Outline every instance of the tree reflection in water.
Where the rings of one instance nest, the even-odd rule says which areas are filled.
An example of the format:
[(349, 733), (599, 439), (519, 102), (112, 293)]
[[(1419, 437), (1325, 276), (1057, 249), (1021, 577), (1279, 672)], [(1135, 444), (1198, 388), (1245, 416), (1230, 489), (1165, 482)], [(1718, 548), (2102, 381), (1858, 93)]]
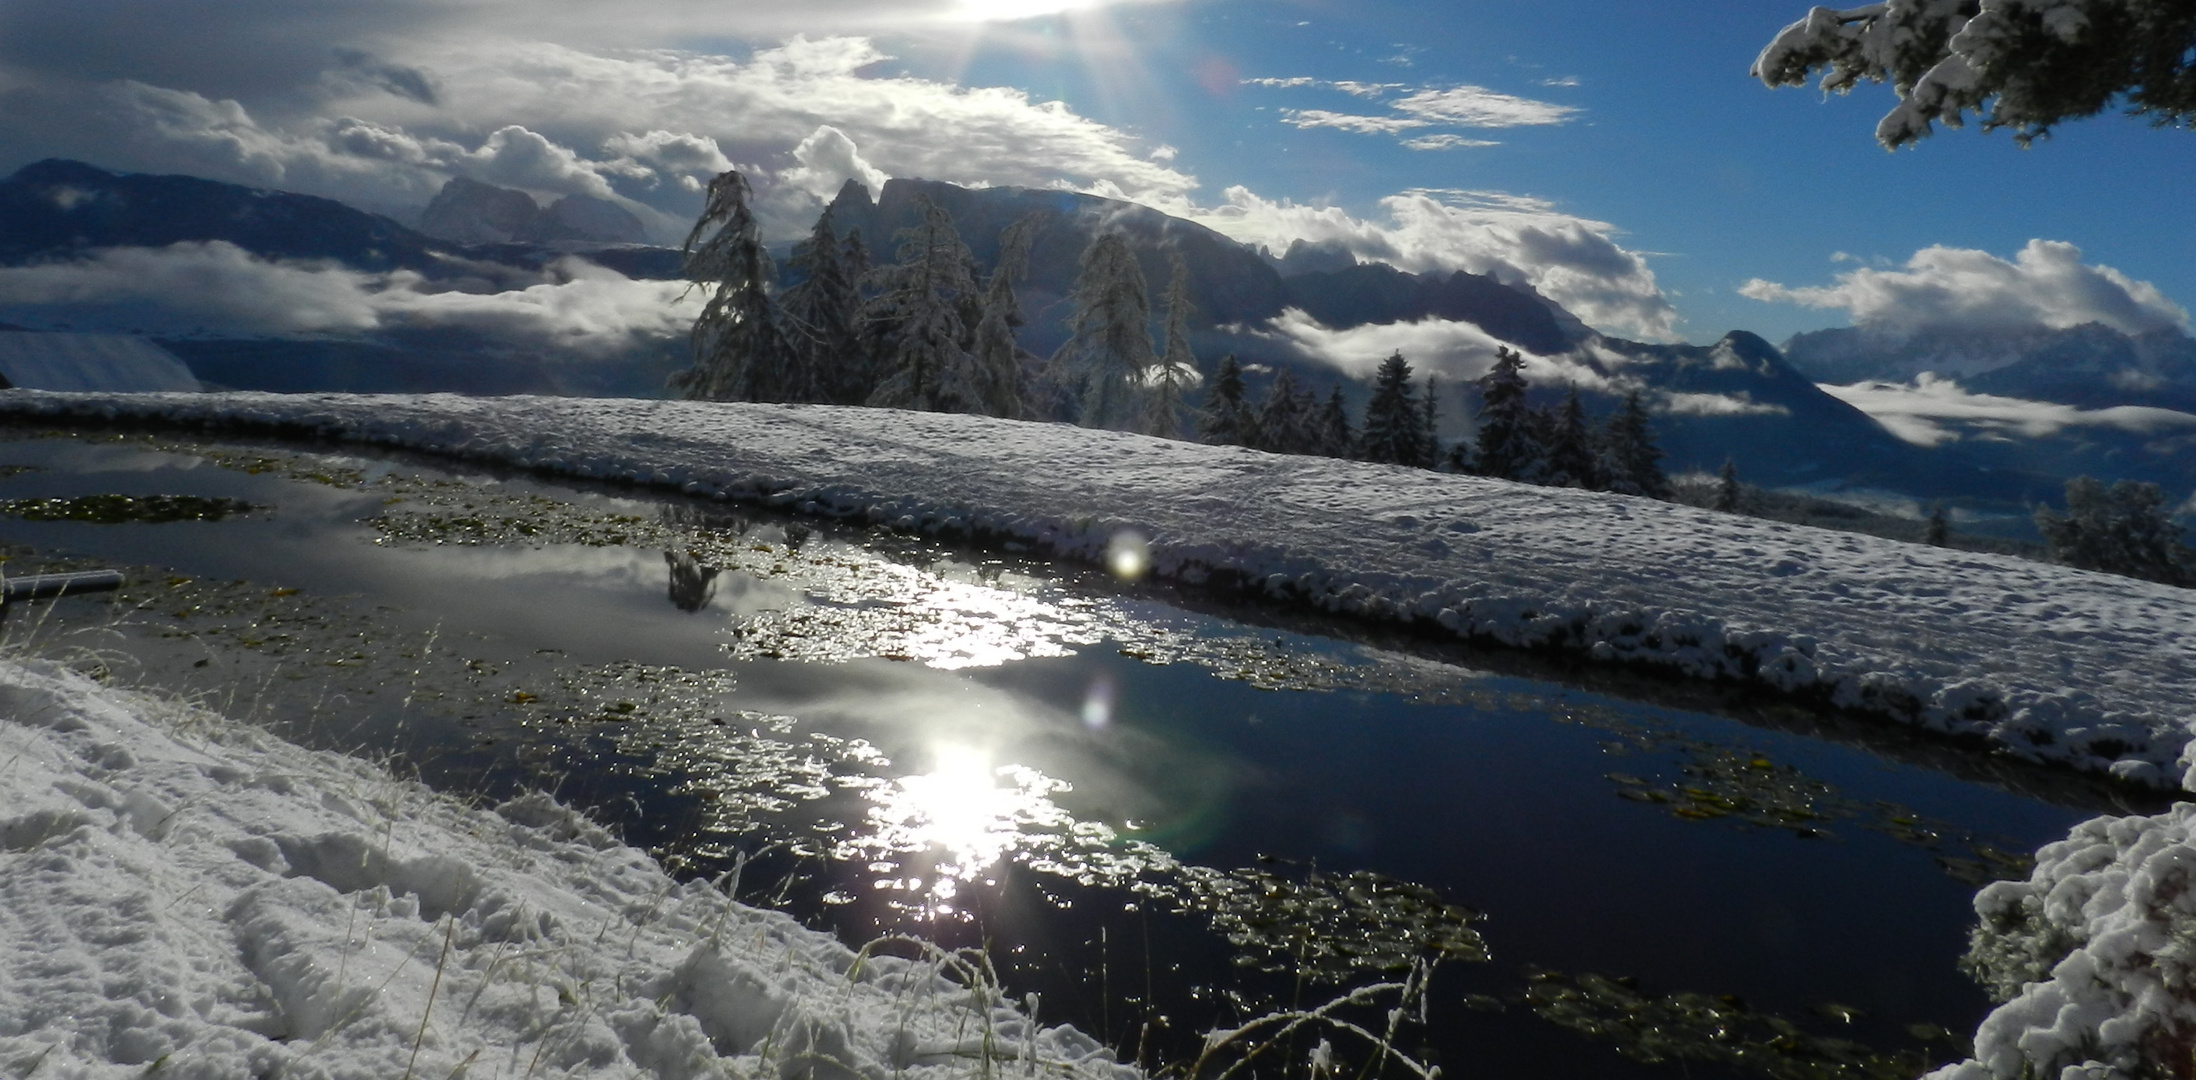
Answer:
[(669, 571), (667, 591), (670, 601), (683, 612), (698, 612), (707, 606), (714, 595), (719, 568), (704, 565), (689, 551), (665, 551), (664, 558)]

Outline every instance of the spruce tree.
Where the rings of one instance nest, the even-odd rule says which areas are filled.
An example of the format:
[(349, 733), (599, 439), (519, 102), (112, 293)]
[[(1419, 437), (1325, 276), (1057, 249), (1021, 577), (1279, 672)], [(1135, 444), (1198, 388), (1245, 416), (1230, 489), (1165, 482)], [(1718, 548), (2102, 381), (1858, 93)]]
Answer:
[(1229, 353), (1222, 358), (1199, 416), (1197, 427), (1200, 441), (1213, 445), (1255, 445), (1254, 430), (1254, 416), (1247, 402), (1241, 368), (1234, 354)]
[(1358, 447), (1359, 456), (1364, 460), (1391, 464), (1422, 465), (1426, 457), (1425, 415), (1413, 392), (1410, 367), (1399, 351), (1383, 361), (1375, 376), (1372, 392), (1367, 402)]
[(1188, 316), (1191, 306), (1188, 296), (1188, 270), (1186, 261), (1178, 251), (1172, 254), (1170, 280), (1167, 292), (1164, 349), (1148, 379), (1146, 415), (1141, 429), (1144, 433), (1169, 438), (1179, 438), (1190, 409), (1185, 400), (1186, 394), (1195, 387), (1198, 378), (1195, 358), (1188, 341)]
[(990, 415), (1019, 418), (1029, 415), (1032, 393), (1025, 376), (1015, 332), (1024, 325), (1014, 285), (1026, 272), (1029, 249), (1040, 219), (1031, 214), (1010, 225), (999, 238), (999, 256), (984, 296), (983, 314), (975, 332), (974, 352), (980, 410)]
[(1139, 427), (1148, 418), (1147, 377), (1158, 361), (1149, 336), (1149, 305), (1146, 281), (1125, 238), (1116, 231), (1099, 235), (1085, 252), (1071, 299), (1073, 310), (1068, 321), (1070, 337), (1053, 357), (1062, 383), (1077, 393), (1077, 421), (1086, 427), (1128, 430)]
[(1526, 398), (1528, 385), (1522, 375), (1523, 357), (1515, 350), (1498, 346), (1496, 359), (1490, 371), (1478, 380), (1482, 404), (1478, 418), (1476, 463), (1479, 474), (1509, 480), (1537, 481), (1545, 453), (1538, 430), (1539, 423)]
[(784, 401), (798, 370), (795, 344), (786, 335), (770, 293), (776, 274), (747, 203), (751, 191), (745, 178), (735, 170), (716, 176), (707, 190), (704, 210), (682, 245), (684, 274), (708, 294), (691, 334), (695, 366), (672, 377), (672, 387), (691, 400)]
[(1946, 510), (1942, 502), (1932, 504), (1926, 519), (1923, 537), (1923, 542), (1928, 545), (1941, 547), (1948, 546), (1950, 537), (1950, 525)]
[(1315, 452), (1323, 456), (1342, 458), (1351, 456), (1355, 443), (1341, 386), (1337, 384), (1331, 390), (1317, 417), (1316, 427), (1318, 438)]
[(1310, 392), (1301, 388), (1291, 370), (1285, 367), (1279, 370), (1260, 402), (1257, 413), (1257, 448), (1277, 453), (1304, 454), (1316, 452), (1319, 436), (1316, 427), (1316, 404)]
[(1609, 419), (1602, 438), (1603, 471), (1610, 491), (1666, 500), (1672, 497), (1668, 481), (1659, 464), (1664, 455), (1654, 442), (1649, 418), (1638, 391), (1627, 394), (1623, 404)]
[(1544, 482), (1552, 486), (1576, 487), (1591, 490), (1606, 490), (1608, 486), (1594, 447), (1594, 433), (1587, 423), (1576, 385), (1570, 387), (1564, 403), (1555, 415), (1549, 447), (1547, 475)]
[(883, 379), (868, 399), (869, 405), (943, 412), (981, 412), (982, 402), (974, 357), (969, 351), (973, 329), (964, 316), (977, 292), (973, 259), (945, 211), (924, 195), (917, 196), (921, 222), (897, 234), (899, 262), (872, 273), (881, 290), (867, 305), (868, 319), (881, 327)]
[(859, 321), (860, 296), (857, 278), (848, 273), (845, 248), (835, 234), (831, 210), (827, 207), (817, 220), (809, 237), (794, 248), (789, 264), (802, 278), (783, 294), (781, 307), (800, 356), (795, 378), (790, 381), (786, 400), (818, 401), (839, 404), (855, 404), (867, 396)]
[(2108, 487), (2094, 478), (2082, 475), (2065, 483), (2066, 514), (2062, 516), (2039, 506), (2034, 519), (2046, 542), (2049, 558), (2062, 564), (2176, 585), (2196, 584), (2196, 554), (2180, 541), (2181, 528), (2170, 519), (2161, 489), (2156, 484), (2123, 480)]
[(1735, 461), (1728, 458), (1719, 471), (1717, 486), (1713, 501), (1712, 508), (1718, 511), (1729, 513), (1738, 513), (1741, 504), (1742, 486), (1738, 478)]
[(1425, 391), (1421, 400), (1423, 417), (1423, 439), (1418, 466), (1433, 470), (1438, 467), (1442, 456), (1442, 448), (1439, 436), (1439, 408), (1435, 377), (1429, 373), (1425, 381)]

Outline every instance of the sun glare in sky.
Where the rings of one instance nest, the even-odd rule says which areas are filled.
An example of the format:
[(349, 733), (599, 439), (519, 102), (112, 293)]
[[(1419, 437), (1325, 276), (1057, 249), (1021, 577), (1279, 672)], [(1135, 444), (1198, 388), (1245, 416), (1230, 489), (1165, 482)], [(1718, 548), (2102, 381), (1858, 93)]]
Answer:
[(1014, 21), (1066, 13), (1098, 6), (1101, 0), (961, 0), (952, 11), (956, 18), (968, 21)]

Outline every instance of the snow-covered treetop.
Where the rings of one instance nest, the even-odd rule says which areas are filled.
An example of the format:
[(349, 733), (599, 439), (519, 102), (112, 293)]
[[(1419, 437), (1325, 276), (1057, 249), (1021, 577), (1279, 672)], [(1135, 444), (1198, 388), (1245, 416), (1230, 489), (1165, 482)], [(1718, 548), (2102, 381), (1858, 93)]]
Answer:
[(1801, 85), (1820, 67), (1822, 88), (1844, 93), (1863, 80), (1891, 83), (1901, 102), (1878, 124), (1877, 138), (1893, 149), (1929, 135), (1935, 122), (1958, 128), (1971, 112), (1986, 130), (2009, 127), (2024, 145), (2062, 120), (2095, 115), (2123, 97), (2130, 112), (2149, 116), (2160, 125), (2187, 125), (2196, 115), (2196, 3), (2179, 0), (1892, 0), (1845, 10), (1817, 7), (1778, 34), (1755, 61), (1752, 74), (1771, 86)]

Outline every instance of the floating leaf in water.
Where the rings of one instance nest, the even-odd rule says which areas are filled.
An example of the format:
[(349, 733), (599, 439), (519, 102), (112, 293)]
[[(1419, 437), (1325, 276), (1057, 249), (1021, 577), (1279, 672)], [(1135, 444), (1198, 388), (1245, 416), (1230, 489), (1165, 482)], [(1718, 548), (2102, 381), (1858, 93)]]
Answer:
[(99, 524), (157, 523), (185, 521), (216, 521), (262, 508), (241, 500), (181, 495), (150, 495), (96, 494), (64, 498), (58, 497), (17, 499), (0, 501), (0, 513), (32, 521), (63, 521)]

